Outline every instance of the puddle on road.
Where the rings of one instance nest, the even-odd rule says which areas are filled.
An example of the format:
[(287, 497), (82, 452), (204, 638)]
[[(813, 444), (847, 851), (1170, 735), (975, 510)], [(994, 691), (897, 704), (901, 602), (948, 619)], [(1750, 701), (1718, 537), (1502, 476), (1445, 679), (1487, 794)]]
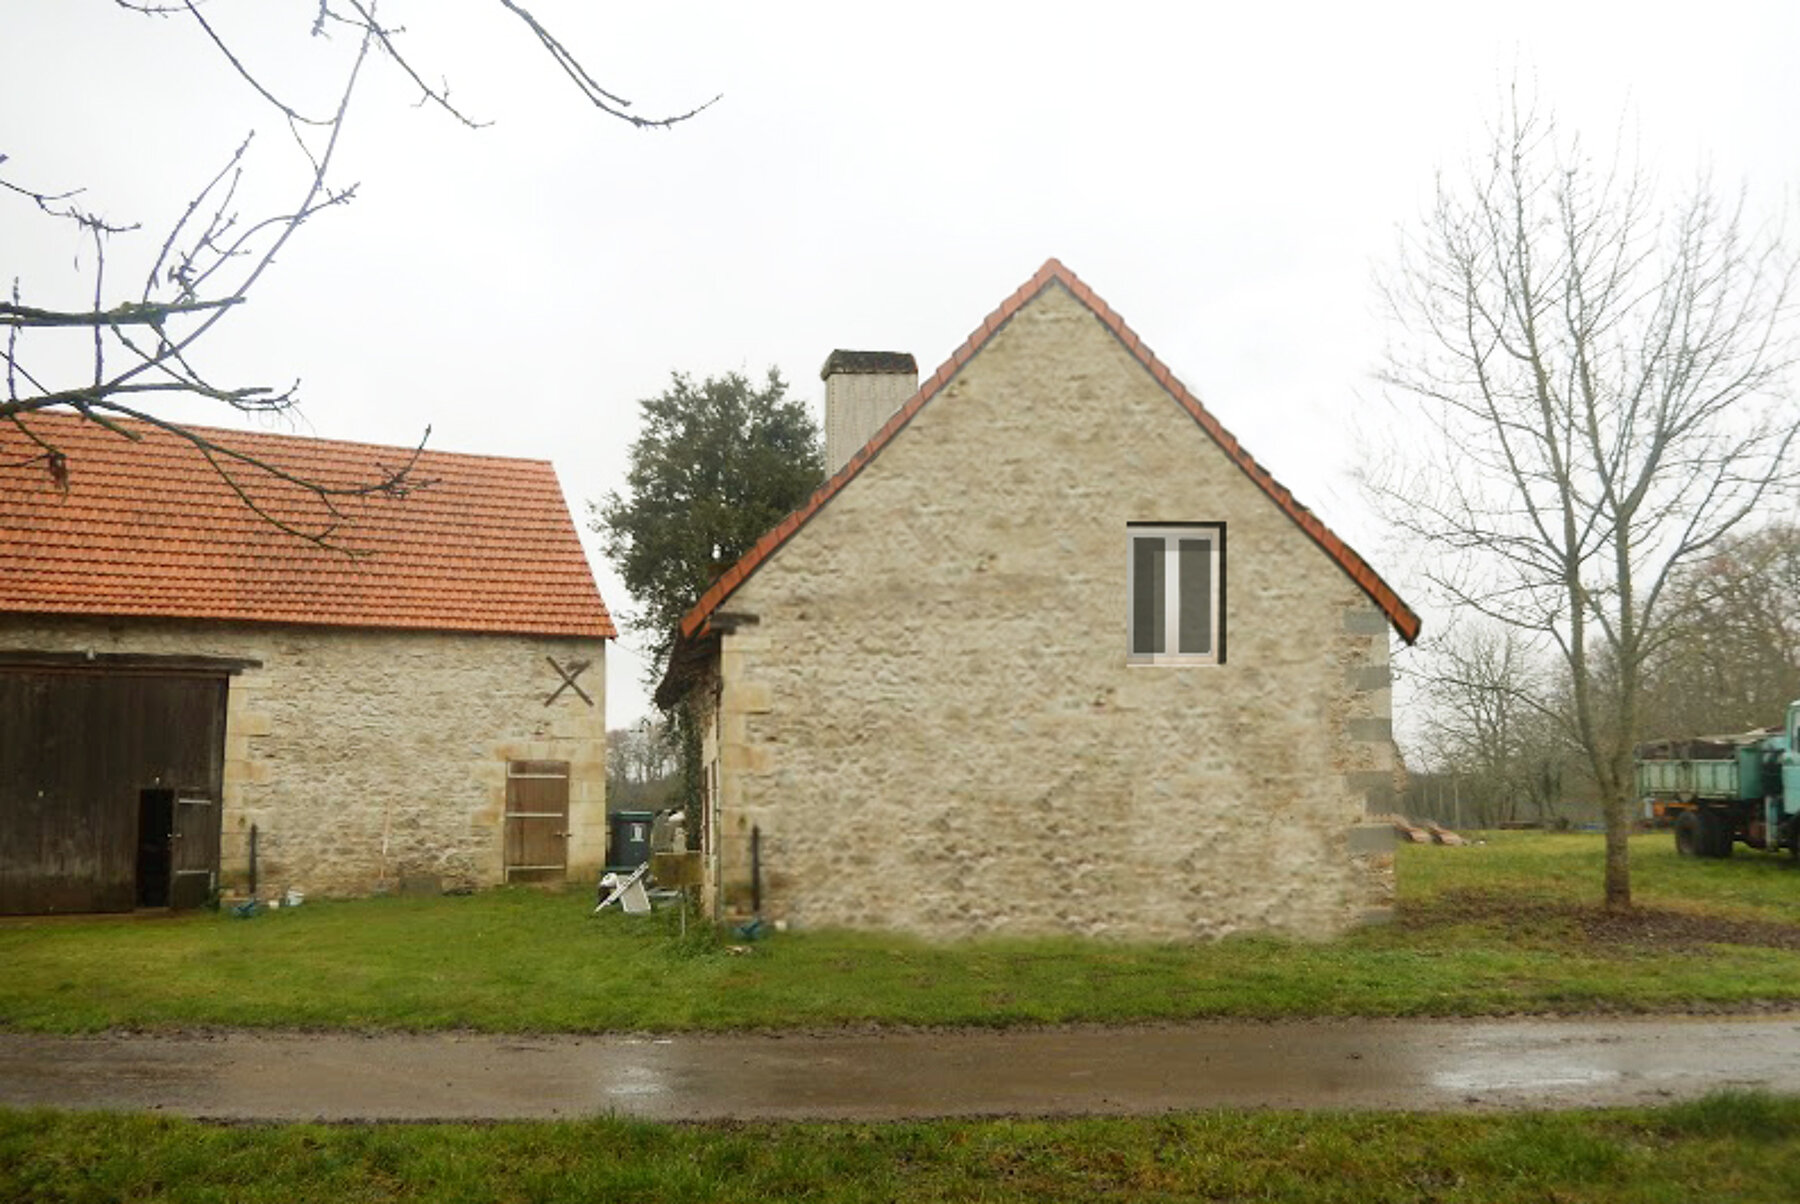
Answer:
[(652, 1067), (641, 1065), (625, 1065), (617, 1068), (607, 1079), (602, 1088), (603, 1094), (610, 1097), (642, 1098), (669, 1095), (670, 1088), (663, 1075)]
[(1540, 1070), (1525, 1066), (1479, 1066), (1437, 1071), (1430, 1075), (1431, 1086), (1444, 1091), (1474, 1093), (1493, 1091), (1554, 1091), (1616, 1083), (1624, 1077), (1619, 1071), (1597, 1067), (1562, 1067)]

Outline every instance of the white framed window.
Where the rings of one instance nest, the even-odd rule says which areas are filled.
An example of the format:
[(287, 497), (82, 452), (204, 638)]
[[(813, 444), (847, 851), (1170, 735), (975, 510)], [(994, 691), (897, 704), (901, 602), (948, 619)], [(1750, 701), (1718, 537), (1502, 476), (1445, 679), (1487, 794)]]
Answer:
[(1224, 524), (1200, 524), (1128, 523), (1128, 664), (1140, 665), (1187, 665), (1223, 663), (1225, 642), (1223, 626)]

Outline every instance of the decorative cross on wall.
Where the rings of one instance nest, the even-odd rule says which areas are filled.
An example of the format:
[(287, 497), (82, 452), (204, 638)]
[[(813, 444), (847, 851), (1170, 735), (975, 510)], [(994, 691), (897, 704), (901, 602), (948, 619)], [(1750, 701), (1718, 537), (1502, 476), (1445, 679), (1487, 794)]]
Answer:
[(552, 657), (546, 655), (546, 660), (561, 678), (561, 682), (545, 700), (544, 706), (550, 706), (565, 690), (571, 690), (590, 707), (595, 705), (592, 699), (577, 682), (577, 678), (591, 666), (591, 662), (587, 660), (570, 661), (566, 666), (560, 664)]

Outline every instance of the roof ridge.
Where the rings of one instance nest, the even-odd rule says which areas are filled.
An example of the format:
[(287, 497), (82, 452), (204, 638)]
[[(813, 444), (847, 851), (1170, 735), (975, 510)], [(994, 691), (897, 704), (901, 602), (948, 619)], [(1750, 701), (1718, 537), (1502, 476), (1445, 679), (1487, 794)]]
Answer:
[[(423, 440), (416, 445), (372, 442), (282, 431), (237, 429), (190, 423), (169, 423), (132, 417), (108, 417), (107, 423), (127, 428), (138, 427), (167, 434), (179, 440), (186, 431), (220, 442), (235, 440), (272, 440), (299, 448), (306, 447), (391, 453), (398, 452), (410, 455), (454, 457), (460, 460), (490, 462), (497, 465), (526, 463), (554, 466), (549, 458), (502, 455), (490, 452), (471, 452), (432, 447)], [(19, 420), (28, 424), (36, 417), (93, 422), (72, 408), (59, 405), (19, 415)]]
[(763, 535), (704, 591), (679, 623), (678, 636), (691, 639), (703, 634), (714, 611), (779, 547), (864, 469), (1012, 318), (1047, 287), (1058, 284), (1089, 310), (1213, 440), (1377, 605), (1408, 644), (1415, 642), (1422, 623), (1417, 615), (1360, 555), (1339, 537), (1256, 460), (1105, 301), (1056, 257), (1049, 257), (1037, 272), (1002, 302), (843, 466), (802, 504)]

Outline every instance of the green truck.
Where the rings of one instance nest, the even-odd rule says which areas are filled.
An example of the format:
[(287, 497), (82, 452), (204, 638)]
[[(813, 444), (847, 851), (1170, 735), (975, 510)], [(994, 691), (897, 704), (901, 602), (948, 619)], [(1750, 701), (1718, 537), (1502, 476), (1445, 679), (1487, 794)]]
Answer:
[(1729, 857), (1738, 841), (1752, 848), (1800, 854), (1800, 730), (1800, 700), (1788, 705), (1784, 726), (1729, 736), (1657, 741), (1638, 746), (1636, 762), (1637, 786), (1649, 818), (1673, 824), (1677, 851), (1686, 856)]

